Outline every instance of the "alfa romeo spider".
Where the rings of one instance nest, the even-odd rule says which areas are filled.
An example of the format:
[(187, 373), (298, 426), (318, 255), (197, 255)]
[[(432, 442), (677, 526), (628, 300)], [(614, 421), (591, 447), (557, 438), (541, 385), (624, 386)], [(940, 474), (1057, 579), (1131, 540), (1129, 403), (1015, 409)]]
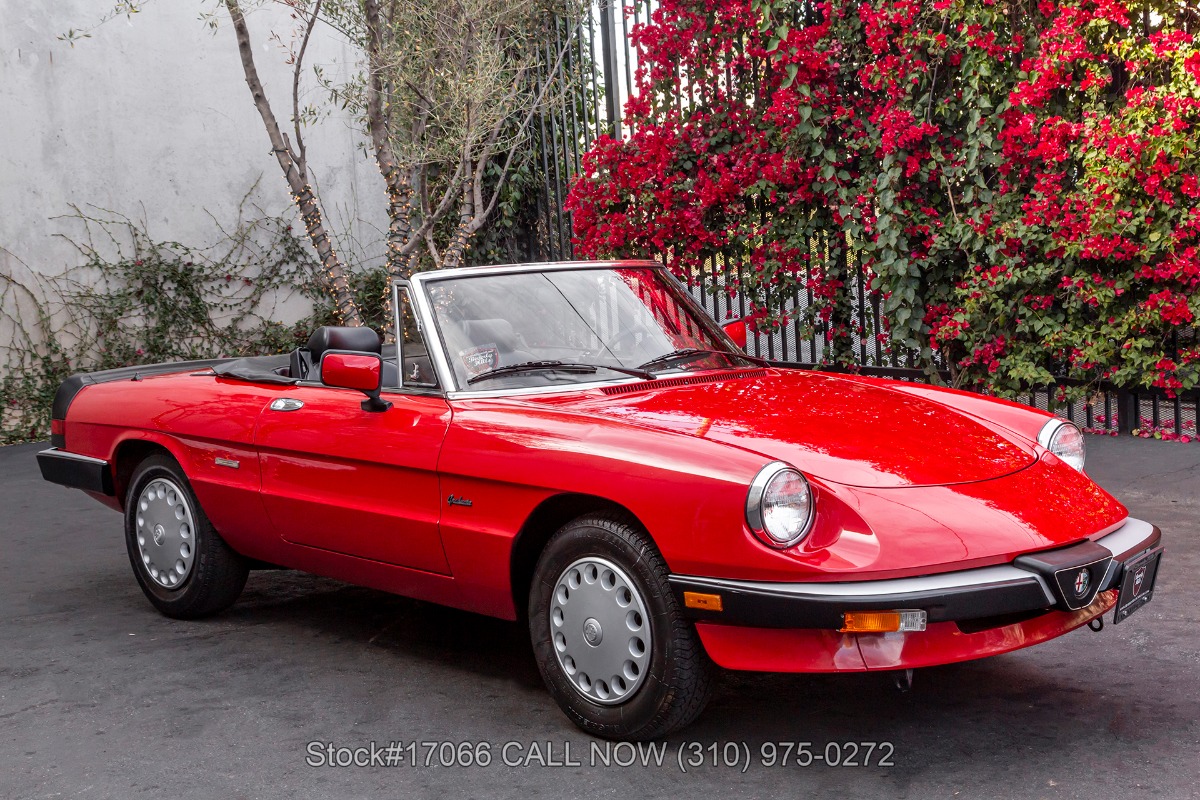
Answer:
[(1123, 621), (1151, 599), (1162, 548), (1160, 530), (1136, 518), (1084, 473), (1084, 437), (1073, 424), (1035, 408), (922, 384), (782, 367), (750, 357), (731, 338), (741, 323), (719, 326), (668, 271), (653, 262), (578, 262), (426, 271), (393, 286), (392, 345), (370, 328), (320, 327), (302, 347), (284, 355), (140, 366), (72, 376), (52, 401), (52, 447), (37, 456), (45, 479), (82, 490), (123, 514), (128, 559), (147, 599), (163, 614), (184, 620), (217, 613), (236, 601), (252, 568), (286, 567), (527, 624), (534, 656), (549, 692), (572, 721), (595, 736), (631, 739), (658, 738), (695, 720), (712, 692), (714, 668), (788, 672), (896, 671), (992, 656), (1048, 641), (1083, 626)]

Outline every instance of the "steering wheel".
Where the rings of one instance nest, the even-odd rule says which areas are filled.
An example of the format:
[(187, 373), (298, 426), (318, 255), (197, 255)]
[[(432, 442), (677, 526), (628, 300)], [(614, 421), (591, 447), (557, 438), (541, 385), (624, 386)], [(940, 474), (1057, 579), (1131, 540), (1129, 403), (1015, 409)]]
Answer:
[(605, 343), (605, 348), (610, 351), (618, 352), (624, 350), (627, 344), (636, 344), (636, 336), (647, 333), (647, 331), (643, 328), (639, 326), (624, 330), (619, 333), (613, 338), (609, 342)]

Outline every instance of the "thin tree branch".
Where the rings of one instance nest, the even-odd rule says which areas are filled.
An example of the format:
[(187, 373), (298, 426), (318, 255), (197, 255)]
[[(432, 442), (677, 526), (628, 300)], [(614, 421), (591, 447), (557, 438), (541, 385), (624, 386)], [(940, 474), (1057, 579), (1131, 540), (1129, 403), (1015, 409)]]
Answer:
[(333, 248), (331, 239), (323, 223), (319, 201), (308, 182), (306, 165), (298, 162), (281, 129), (270, 105), (256, 67), (247, 24), (237, 0), (223, 0), (233, 25), (245, 79), (270, 140), (274, 154), (287, 180), (310, 240), (318, 255), (338, 315), (346, 325), (361, 325), (361, 317), (347, 278), (345, 269)]
[(300, 78), (304, 56), (314, 28), (318, 19), (323, 0), (315, 0), (311, 18), (308, 22), (294, 63), (292, 92), (293, 106), (293, 121), (296, 146), (296, 157), (306, 170), (306, 147), (302, 137), (299, 106), (299, 90)]

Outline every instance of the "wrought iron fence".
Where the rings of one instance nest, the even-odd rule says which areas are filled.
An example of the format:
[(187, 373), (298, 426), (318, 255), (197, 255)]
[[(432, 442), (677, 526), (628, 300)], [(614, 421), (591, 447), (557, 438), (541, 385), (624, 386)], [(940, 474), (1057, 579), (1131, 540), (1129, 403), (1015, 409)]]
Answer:
[[(572, 179), (581, 170), (583, 156), (599, 136), (621, 137), (626, 131), (621, 117), (624, 104), (634, 92), (637, 55), (629, 37), (635, 24), (649, 22), (658, 0), (634, 0), (630, 7), (611, 0), (594, 0), (576, 24), (559, 21), (545, 44), (547, 58), (537, 77), (539, 84), (557, 80), (575, 87), (540, 116), (533, 132), (534, 157), (543, 177), (543, 189), (537, 200), (537, 225), (529, 233), (528, 252), (541, 261), (573, 258), (570, 215), (562, 208)], [(1170, 398), (1161, 390), (1130, 390), (1102, 383), (1086, 400), (1061, 404), (1055, 396), (1062, 383), (1032, 390), (1025, 399), (1028, 405), (1050, 410), (1095, 432), (1146, 430), (1196, 438), (1200, 424), (1200, 390)], [(849, 242), (835, 249), (815, 240), (810, 248), (813, 259), (827, 258), (832, 251), (846, 260), (841, 273), (853, 276), (847, 285), (854, 369), (861, 374), (918, 381), (928, 378), (916, 365), (915, 354), (891, 344), (886, 335), (878, 295), (868, 290), (869, 271), (859, 263)], [(746, 349), (752, 355), (798, 367), (828, 369), (829, 351), (827, 324), (819, 321), (812, 289), (801, 287), (782, 299), (783, 325), (749, 335)], [(694, 296), (718, 322), (748, 315), (752, 303), (739, 290), (744, 272), (750, 268), (744, 253), (729, 252), (710, 257), (700, 269), (685, 277)], [(549, 72), (565, 42), (567, 57), (558, 61), (557, 74)], [(1190, 341), (1200, 341), (1198, 331), (1187, 331)], [(1179, 351), (1179, 335), (1174, 336), (1174, 348)]]

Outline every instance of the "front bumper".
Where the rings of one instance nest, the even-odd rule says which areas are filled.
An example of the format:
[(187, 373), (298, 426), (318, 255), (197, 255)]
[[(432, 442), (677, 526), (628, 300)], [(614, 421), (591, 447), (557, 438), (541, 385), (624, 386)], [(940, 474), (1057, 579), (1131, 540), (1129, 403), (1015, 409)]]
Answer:
[[(929, 623), (953, 622), (968, 630), (981, 630), (1027, 619), (1053, 609), (1070, 614), (1092, 606), (1100, 593), (1120, 587), (1124, 561), (1161, 544), (1161, 533), (1157, 527), (1131, 517), (1118, 529), (1100, 539), (1020, 557), (1010, 564), (908, 578), (859, 582), (791, 583), (757, 582), (674, 575), (668, 578), (681, 608), (696, 622), (759, 628), (839, 630), (844, 624), (843, 615), (849, 611), (924, 610)], [(707, 608), (689, 608), (685, 594), (717, 595), (721, 600)], [(1085, 591), (1075, 593), (1076, 579), (1084, 570), (1087, 574)]]

